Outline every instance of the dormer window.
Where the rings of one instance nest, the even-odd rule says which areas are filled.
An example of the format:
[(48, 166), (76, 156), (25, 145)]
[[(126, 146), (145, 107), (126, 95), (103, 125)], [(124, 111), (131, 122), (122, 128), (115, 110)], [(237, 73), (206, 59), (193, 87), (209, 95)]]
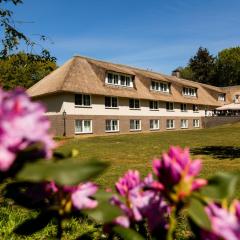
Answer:
[(124, 74), (116, 73), (112, 72), (108, 72), (105, 80), (106, 84), (118, 86), (129, 87), (133, 87), (133, 76), (128, 75)]
[(150, 89), (154, 91), (169, 93), (170, 91), (170, 85), (167, 83), (162, 82), (158, 81), (151, 81), (151, 85)]
[(218, 101), (225, 101), (225, 94), (224, 93), (222, 94), (218, 94)]
[(183, 88), (182, 94), (185, 96), (187, 96), (196, 97), (197, 95), (197, 89), (196, 88), (184, 87)]
[(234, 96), (234, 103), (240, 103), (240, 95), (238, 94)]

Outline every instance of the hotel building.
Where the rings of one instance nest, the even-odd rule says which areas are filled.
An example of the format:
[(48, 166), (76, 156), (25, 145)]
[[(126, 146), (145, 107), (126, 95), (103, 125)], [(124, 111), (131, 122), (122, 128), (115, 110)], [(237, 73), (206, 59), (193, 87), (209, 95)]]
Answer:
[(92, 59), (80, 56), (76, 56), (31, 87), (27, 92), (33, 99), (42, 101), (46, 107), (46, 114), (49, 118), (52, 124), (52, 129), (55, 134), (59, 136), (70, 136), (86, 134), (102, 135), (109, 134), (143, 132), (154, 132), (175, 130), (198, 129), (204, 127), (204, 117), (212, 115), (213, 110), (224, 105), (232, 103), (233, 99), (240, 95), (240, 86), (224, 88), (216, 87), (179, 78), (178, 76), (169, 76), (158, 73), (124, 65), (111, 63)]

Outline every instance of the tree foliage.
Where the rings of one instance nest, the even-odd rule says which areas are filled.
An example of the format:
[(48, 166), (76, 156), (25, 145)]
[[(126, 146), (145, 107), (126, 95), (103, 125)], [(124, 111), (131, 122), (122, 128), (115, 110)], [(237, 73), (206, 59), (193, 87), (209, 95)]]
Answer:
[(189, 60), (189, 66), (193, 73), (193, 80), (203, 83), (207, 83), (211, 82), (213, 77), (214, 71), (214, 64), (215, 58), (211, 55), (210, 55), (209, 51), (205, 48), (200, 47), (197, 52), (196, 55)]
[(1, 86), (5, 89), (10, 89), (19, 86), (26, 88), (28, 88), (40, 80), (55, 69), (57, 68), (56, 62), (51, 59), (47, 56), (42, 56), (20, 52), (9, 56), (8, 57), (0, 58), (0, 82)]
[[(8, 6), (7, 3), (11, 3), (16, 6), (23, 3), (23, 0), (0, 0), (0, 31), (2, 32), (1, 41), (0, 57), (5, 57), (7, 56), (15, 50), (18, 50), (18, 47), (21, 42), (25, 43), (31, 50), (36, 44), (36, 42), (32, 40), (16, 27), (16, 23), (13, 18), (13, 11), (9, 10), (10, 9), (5, 6)], [(42, 47), (41, 48), (41, 55), (45, 57), (48, 56), (53, 60), (57, 60), (55, 58), (51, 56), (48, 50)], [(48, 40), (46, 36), (40, 34), (39, 36), (41, 41), (43, 41)]]
[(188, 66), (184, 68), (179, 68), (180, 72), (180, 77), (185, 79), (189, 79), (189, 80), (193, 79), (193, 73), (192, 69)]
[(240, 47), (233, 47), (235, 48), (231, 48), (225, 49), (219, 52), (216, 61), (216, 73), (218, 81), (218, 85), (220, 86), (235, 85), (240, 85)]
[(216, 57), (210, 54), (209, 51), (205, 48), (200, 47), (197, 52), (189, 61), (188, 65), (181, 69), (180, 73), (181, 77), (187, 79), (199, 82), (213, 85), (218, 86), (227, 86), (240, 85), (240, 47), (227, 48), (219, 52)]

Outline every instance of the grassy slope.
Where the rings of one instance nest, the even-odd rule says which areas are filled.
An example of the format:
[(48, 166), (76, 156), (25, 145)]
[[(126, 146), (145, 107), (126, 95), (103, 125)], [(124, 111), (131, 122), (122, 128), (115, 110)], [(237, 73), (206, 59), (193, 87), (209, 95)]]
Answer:
[[(138, 169), (144, 176), (151, 168), (151, 160), (155, 157), (159, 156), (161, 152), (168, 149), (170, 145), (189, 146), (194, 154), (194, 158), (203, 158), (203, 167), (202, 176), (207, 177), (217, 171), (235, 171), (240, 169), (240, 123), (229, 125), (208, 129), (185, 131), (141, 134), (125, 135), (97, 137), (82, 138), (69, 140), (60, 148), (61, 152), (73, 148), (79, 149), (80, 154), (79, 159), (82, 161), (87, 161), (92, 158), (96, 158), (101, 160), (110, 162), (111, 166), (96, 181), (104, 187), (113, 186), (114, 182), (128, 169)], [(18, 238), (10, 233), (16, 223), (20, 223), (27, 217), (29, 213), (17, 207), (2, 206), (0, 209), (0, 239), (23, 239), (22, 237)], [(79, 224), (78, 220), (73, 220), (66, 226), (68, 229), (65, 239), (73, 239), (81, 233), (95, 230), (94, 226), (86, 222)], [(50, 239), (54, 234), (55, 230), (54, 226), (50, 224), (50, 226), (40, 233), (35, 234), (33, 238), (26, 239)], [(240, 187), (236, 194), (240, 197)], [(33, 216), (35, 213), (31, 213)]]

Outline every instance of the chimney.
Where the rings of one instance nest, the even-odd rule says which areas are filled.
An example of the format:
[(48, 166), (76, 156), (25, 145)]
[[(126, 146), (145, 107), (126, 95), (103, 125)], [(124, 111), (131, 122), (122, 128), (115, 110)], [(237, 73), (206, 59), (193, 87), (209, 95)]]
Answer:
[(180, 78), (180, 69), (178, 68), (172, 71), (172, 76), (174, 76), (178, 78)]

